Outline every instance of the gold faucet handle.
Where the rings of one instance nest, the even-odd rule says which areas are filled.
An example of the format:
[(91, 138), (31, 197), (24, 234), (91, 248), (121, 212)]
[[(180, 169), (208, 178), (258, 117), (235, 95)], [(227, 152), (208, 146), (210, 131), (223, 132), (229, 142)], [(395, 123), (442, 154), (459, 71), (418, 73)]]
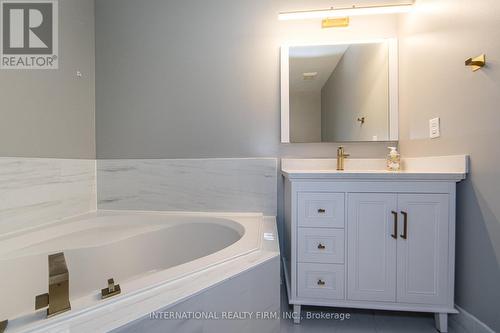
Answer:
[(115, 286), (114, 279), (112, 278), (110, 279), (108, 279), (108, 287), (101, 290), (101, 298), (104, 299), (117, 295), (121, 293), (121, 289), (119, 284), (116, 284)]
[(43, 294), (36, 296), (35, 301), (35, 310), (38, 310), (46, 307), (49, 306), (49, 295), (50, 294), (47, 293)]

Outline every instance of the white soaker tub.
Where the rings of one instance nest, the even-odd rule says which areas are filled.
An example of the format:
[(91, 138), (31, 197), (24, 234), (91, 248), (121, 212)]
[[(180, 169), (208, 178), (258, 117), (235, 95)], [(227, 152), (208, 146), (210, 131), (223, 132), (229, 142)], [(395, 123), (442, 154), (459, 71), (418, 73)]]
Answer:
[[(0, 239), (0, 320), (10, 319), (7, 331), (35, 331), (53, 323), (71, 319), (83, 313), (107, 307), (126, 298), (255, 251), (259, 249), (262, 236), (262, 214), (175, 213), (155, 212), (99, 211), (46, 226), (42, 228)], [(34, 312), (34, 300), (36, 295), (48, 292), (48, 255), (64, 251), (69, 273), (71, 311), (49, 319), (45, 319), (45, 310)], [(121, 286), (122, 294), (101, 301), (100, 290), (106, 287), (108, 278), (112, 278)]]

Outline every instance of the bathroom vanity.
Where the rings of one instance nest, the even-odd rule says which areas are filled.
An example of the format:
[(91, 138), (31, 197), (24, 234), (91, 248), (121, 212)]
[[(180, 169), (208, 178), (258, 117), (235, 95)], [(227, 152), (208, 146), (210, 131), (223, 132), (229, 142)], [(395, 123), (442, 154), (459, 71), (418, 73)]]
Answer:
[(294, 160), (286, 159), (282, 161), (282, 172), (284, 184), (285, 240), (283, 259), (289, 302), (294, 305), (295, 322), (300, 324), (300, 313), (302, 305), (424, 312), (435, 313), (437, 330), (447, 332), (447, 314), (457, 313), (454, 306), (455, 218), (456, 183), (464, 179), (467, 172), (467, 156), (441, 157), (403, 160), (404, 171), (395, 173), (384, 171), (384, 160), (346, 160), (346, 171), (335, 171), (336, 160)]

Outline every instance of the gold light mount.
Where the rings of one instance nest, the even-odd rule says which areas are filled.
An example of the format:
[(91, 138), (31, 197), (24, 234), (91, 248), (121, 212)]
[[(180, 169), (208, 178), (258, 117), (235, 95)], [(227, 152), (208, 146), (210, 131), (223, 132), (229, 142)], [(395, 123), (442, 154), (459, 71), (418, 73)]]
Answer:
[(465, 65), (471, 67), (472, 71), (474, 71), (474, 72), (480, 69), (486, 65), (486, 55), (484, 54), (481, 55), (476, 57), (470, 58), (469, 58), (465, 61)]
[(323, 29), (328, 28), (333, 28), (348, 27), (350, 22), (350, 21), (349, 17), (344, 17), (342, 18), (327, 18), (322, 20), (322, 27)]

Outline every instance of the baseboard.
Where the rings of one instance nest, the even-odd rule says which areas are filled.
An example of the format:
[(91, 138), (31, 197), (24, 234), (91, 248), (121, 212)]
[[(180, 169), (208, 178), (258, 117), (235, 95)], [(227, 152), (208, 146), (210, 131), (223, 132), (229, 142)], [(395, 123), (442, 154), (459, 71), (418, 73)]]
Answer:
[(455, 315), (449, 315), (451, 325), (457, 324), (467, 332), (470, 333), (495, 333), (495, 331), (487, 326), (487, 325), (471, 314), (462, 308), (456, 305), (457, 310), (458, 309), (459, 313)]

